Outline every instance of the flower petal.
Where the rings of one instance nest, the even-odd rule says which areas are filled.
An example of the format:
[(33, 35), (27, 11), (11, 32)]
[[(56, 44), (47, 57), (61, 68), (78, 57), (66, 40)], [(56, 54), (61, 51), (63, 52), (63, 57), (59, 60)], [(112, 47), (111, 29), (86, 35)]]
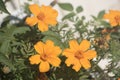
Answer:
[(31, 64), (39, 64), (41, 62), (40, 57), (40, 56), (41, 55), (37, 54), (32, 56), (29, 58)]
[(30, 11), (36, 16), (40, 13), (40, 8), (37, 4), (33, 4), (29, 6)]
[(38, 24), (38, 29), (43, 32), (48, 30), (48, 25), (45, 23), (41, 21), (39, 21)]
[(73, 69), (77, 72), (80, 70), (81, 66), (80, 61), (77, 59), (75, 59), (74, 62), (74, 64), (72, 68)]
[(46, 23), (50, 25), (55, 26), (57, 24), (57, 20), (55, 19), (47, 18), (43, 21)]
[(76, 50), (74, 51), (79, 50), (79, 45), (76, 40), (72, 40), (70, 41), (69, 42), (70, 48)]
[(51, 43), (54, 43), (50, 41), (47, 41), (45, 46), (45, 50), (46, 54), (53, 56), (57, 56), (63, 51), (59, 48), (61, 47), (55, 46)]
[(80, 44), (79, 49), (82, 51), (87, 51), (85, 50), (89, 49), (90, 46), (90, 42), (87, 40), (83, 40)]
[(63, 55), (67, 57), (75, 56), (74, 55), (74, 54), (76, 51), (72, 49), (65, 49), (62, 54)]
[(90, 68), (91, 66), (90, 62), (88, 62), (90, 61), (84, 58), (83, 58), (79, 60), (81, 61), (80, 62), (82, 66), (86, 69)]
[(103, 18), (106, 19), (114, 19), (112, 18), (114, 17), (109, 14), (104, 14)]
[(73, 65), (74, 62), (73, 62), (75, 58), (71, 57), (67, 58), (65, 62), (68, 67), (71, 65)]
[[(50, 6), (41, 5), (43, 6), (40, 7), (40, 11), (44, 13), (46, 16), (46, 18), (50, 18), (54, 19), (58, 16), (58, 12)], [(49, 14), (49, 15), (48, 16), (48, 14)]]
[(96, 57), (97, 56), (96, 51), (92, 50), (89, 50), (87, 51), (83, 54), (85, 58), (89, 59), (89, 60)]
[(49, 71), (50, 67), (50, 66), (48, 62), (41, 62), (39, 66), (39, 71), (41, 72), (45, 72)]
[(58, 67), (60, 65), (61, 61), (58, 57), (48, 57), (47, 61), (52, 65), (56, 67)]
[(51, 40), (47, 40), (46, 42), (45, 49), (45, 53), (47, 54), (51, 54), (53, 51), (54, 44)]
[(53, 53), (52, 51), (51, 55), (58, 56), (62, 51), (60, 47), (56, 46), (53, 47)]
[(118, 25), (118, 23), (113, 19), (111, 19), (110, 22), (111, 26), (113, 26), (113, 27)]
[(34, 45), (35, 50), (40, 54), (43, 54), (44, 52), (44, 46), (45, 44), (40, 41), (38, 42)]
[(38, 19), (35, 17), (27, 17), (26, 21), (25, 22), (30, 26), (34, 26), (36, 23), (37, 25)]

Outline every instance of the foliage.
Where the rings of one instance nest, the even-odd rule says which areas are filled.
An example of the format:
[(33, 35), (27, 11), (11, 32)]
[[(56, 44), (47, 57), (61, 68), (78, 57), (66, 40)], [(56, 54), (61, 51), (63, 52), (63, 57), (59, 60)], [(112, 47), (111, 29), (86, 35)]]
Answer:
[[(8, 12), (5, 6), (5, 3), (1, 0), (0, 1), (0, 9), (1, 11), (9, 14), (10, 15), (5, 18), (4, 18), (0, 28), (0, 80), (115, 80), (119, 78), (120, 76), (120, 29), (120, 25), (113, 27), (110, 24), (110, 23), (104, 20), (103, 17), (105, 13), (105, 10), (98, 12), (100, 13), (96, 16), (92, 16), (92, 20), (86, 20), (86, 16), (79, 16), (79, 14), (81, 14), (83, 10), (82, 6), (78, 6), (76, 9), (72, 4), (68, 3), (60, 3), (54, 0), (54, 4), (58, 5), (63, 10), (69, 12), (64, 16), (62, 18), (62, 22), (58, 22), (58, 24), (54, 27), (49, 27), (49, 30), (44, 32), (39, 31), (36, 24), (34, 27), (25, 24), (25, 21), (26, 17), (22, 18), (24, 19), (19, 19), (19, 18), (12, 15)], [(79, 43), (84, 39), (90, 40), (91, 44), (91, 49), (94, 49), (97, 53), (97, 57), (93, 60), (89, 61), (91, 62), (91, 68), (86, 70), (87, 69), (82, 68), (77, 72), (71, 68), (73, 66), (67, 67), (65, 63), (66, 57), (62, 56), (62, 54), (60, 55), (59, 56), (62, 62), (61, 61), (60, 67), (51, 67), (49, 71), (44, 73), (39, 72), (38, 67), (38, 65), (31, 65), (29, 59), (29, 57), (35, 54), (36, 52), (34, 48), (34, 45), (39, 41), (45, 42), (48, 40), (52, 40), (55, 44), (55, 45), (60, 47), (63, 50), (69, 47), (69, 41), (73, 39), (76, 39)], [(102, 59), (106, 59), (110, 60), (108, 65), (107, 65), (105, 69), (102, 69), (98, 64)], [(30, 13), (28, 9), (28, 4), (25, 4), (25, 12), (29, 17)], [(11, 20), (17, 20), (20, 22), (16, 23), (11, 23)], [(114, 75), (115, 76), (110, 76), (109, 73), (113, 73)], [(106, 36), (110, 35), (110, 39)], [(15, 17), (16, 18), (11, 18), (11, 17)], [(90, 28), (92, 27), (93, 29)]]

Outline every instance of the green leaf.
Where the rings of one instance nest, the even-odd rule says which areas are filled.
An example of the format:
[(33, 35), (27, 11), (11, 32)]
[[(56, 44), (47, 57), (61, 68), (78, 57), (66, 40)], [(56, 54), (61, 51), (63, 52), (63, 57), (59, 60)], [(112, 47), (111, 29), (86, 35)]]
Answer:
[(45, 42), (47, 40), (52, 40), (55, 44), (56, 45), (62, 47), (60, 48), (64, 48), (63, 44), (61, 40), (61, 36), (60, 35), (56, 33), (51, 31), (49, 31), (41, 33), (45, 36), (42, 40)]
[(97, 17), (96, 17), (92, 15), (91, 17), (95, 20), (97, 20)]
[(105, 13), (104, 9), (103, 11), (100, 11), (98, 15), (98, 19), (102, 19)]
[(3, 0), (0, 0), (0, 10), (8, 14), (10, 14), (6, 8), (4, 3)]
[(68, 14), (63, 17), (62, 20), (69, 19), (72, 17), (74, 17), (76, 14), (73, 12), (72, 12)]
[(64, 10), (71, 11), (73, 11), (73, 6), (69, 3), (58, 3), (59, 7), (60, 7)]
[(11, 18), (10, 16), (6, 16), (3, 20), (1, 24), (1, 28), (6, 27), (4, 26), (8, 26), (6, 25), (10, 22)]
[(79, 5), (76, 9), (76, 12), (79, 13), (83, 11), (83, 8), (80, 6)]
[(1, 46), (0, 47), (0, 51), (1, 53), (8, 54), (10, 51), (10, 40), (6, 40), (4, 41), (3, 41)]
[(17, 28), (13, 31), (13, 35), (17, 34), (21, 34), (27, 32), (25, 31), (30, 31), (30, 28), (28, 27), (15, 27)]
[(10, 69), (14, 70), (15, 69), (12, 63), (4, 54), (0, 53), (0, 62), (8, 66), (9, 68), (10, 66)]

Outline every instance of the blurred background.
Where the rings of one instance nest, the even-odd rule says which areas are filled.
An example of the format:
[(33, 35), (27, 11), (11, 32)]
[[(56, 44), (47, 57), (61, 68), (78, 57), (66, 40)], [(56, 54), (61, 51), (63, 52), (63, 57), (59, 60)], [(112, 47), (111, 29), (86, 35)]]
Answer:
[[(80, 5), (82, 6), (84, 10), (81, 15), (83, 15), (87, 17), (87, 19), (89, 19), (91, 15), (97, 15), (99, 11), (104, 10), (108, 11), (108, 10), (112, 9), (116, 10), (120, 10), (120, 6), (119, 3), (120, 5), (120, 0), (57, 0), (57, 1), (62, 3), (67, 2), (71, 3), (74, 7), (76, 7)], [(49, 5), (53, 0), (4, 0), (6, 1), (6, 5), (7, 9), (12, 15), (16, 16), (20, 16), (21, 18), (26, 15), (25, 14), (21, 14), (23, 13), (22, 10), (22, 9), (25, 3), (31, 4), (35, 3), (40, 5), (45, 4), (45, 5)], [(60, 20), (62, 16), (63, 16), (65, 12), (61, 11), (59, 7), (57, 6), (59, 5), (56, 5), (53, 7), (59, 11), (59, 15), (58, 20)], [(1, 14), (0, 15), (0, 23), (1, 23), (4, 17), (8, 15), (4, 13), (3, 13)]]

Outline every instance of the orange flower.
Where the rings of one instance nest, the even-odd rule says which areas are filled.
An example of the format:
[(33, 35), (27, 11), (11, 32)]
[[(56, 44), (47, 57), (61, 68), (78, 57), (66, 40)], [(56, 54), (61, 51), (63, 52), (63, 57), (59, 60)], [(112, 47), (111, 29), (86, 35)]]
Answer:
[(61, 61), (57, 56), (61, 53), (61, 49), (58, 47), (53, 45), (55, 44), (51, 41), (49, 40), (47, 40), (46, 43), (43, 43), (40, 41), (35, 44), (34, 47), (38, 54), (36, 54), (30, 57), (29, 59), (31, 64), (39, 64), (40, 63), (39, 67), (39, 71), (41, 72), (45, 72), (49, 71), (50, 67), (49, 63), (50, 64), (56, 67), (58, 67), (60, 65)]
[(90, 42), (86, 40), (83, 40), (80, 45), (78, 44), (76, 40), (72, 40), (70, 41), (69, 42), (70, 48), (69, 49), (65, 49), (63, 53), (63, 55), (67, 57), (66, 61), (64, 62), (68, 65), (67, 66), (73, 65), (73, 67), (72, 67), (75, 71), (79, 71), (82, 65), (85, 69), (87, 69), (91, 67), (91, 65), (89, 61), (90, 60), (95, 57), (96, 57), (96, 51), (92, 50), (88, 50), (90, 46)]
[(112, 27), (119, 25), (120, 25), (120, 11), (114, 10), (110, 10), (109, 13), (104, 15), (104, 19), (108, 19), (110, 22), (111, 26), (114, 26)]
[(34, 5), (30, 5), (29, 9), (30, 7), (30, 11), (35, 15), (33, 17), (29, 17), (26, 19), (26, 23), (31, 26), (33, 26), (38, 23), (38, 29), (43, 32), (48, 30), (48, 25), (56, 26), (55, 25), (57, 24), (57, 20), (56, 19), (58, 15), (58, 12), (55, 10), (51, 8), (53, 7), (49, 6), (44, 6), (43, 4), (40, 8), (37, 4), (32, 4)]
[(120, 78), (117, 79), (120, 80)]

